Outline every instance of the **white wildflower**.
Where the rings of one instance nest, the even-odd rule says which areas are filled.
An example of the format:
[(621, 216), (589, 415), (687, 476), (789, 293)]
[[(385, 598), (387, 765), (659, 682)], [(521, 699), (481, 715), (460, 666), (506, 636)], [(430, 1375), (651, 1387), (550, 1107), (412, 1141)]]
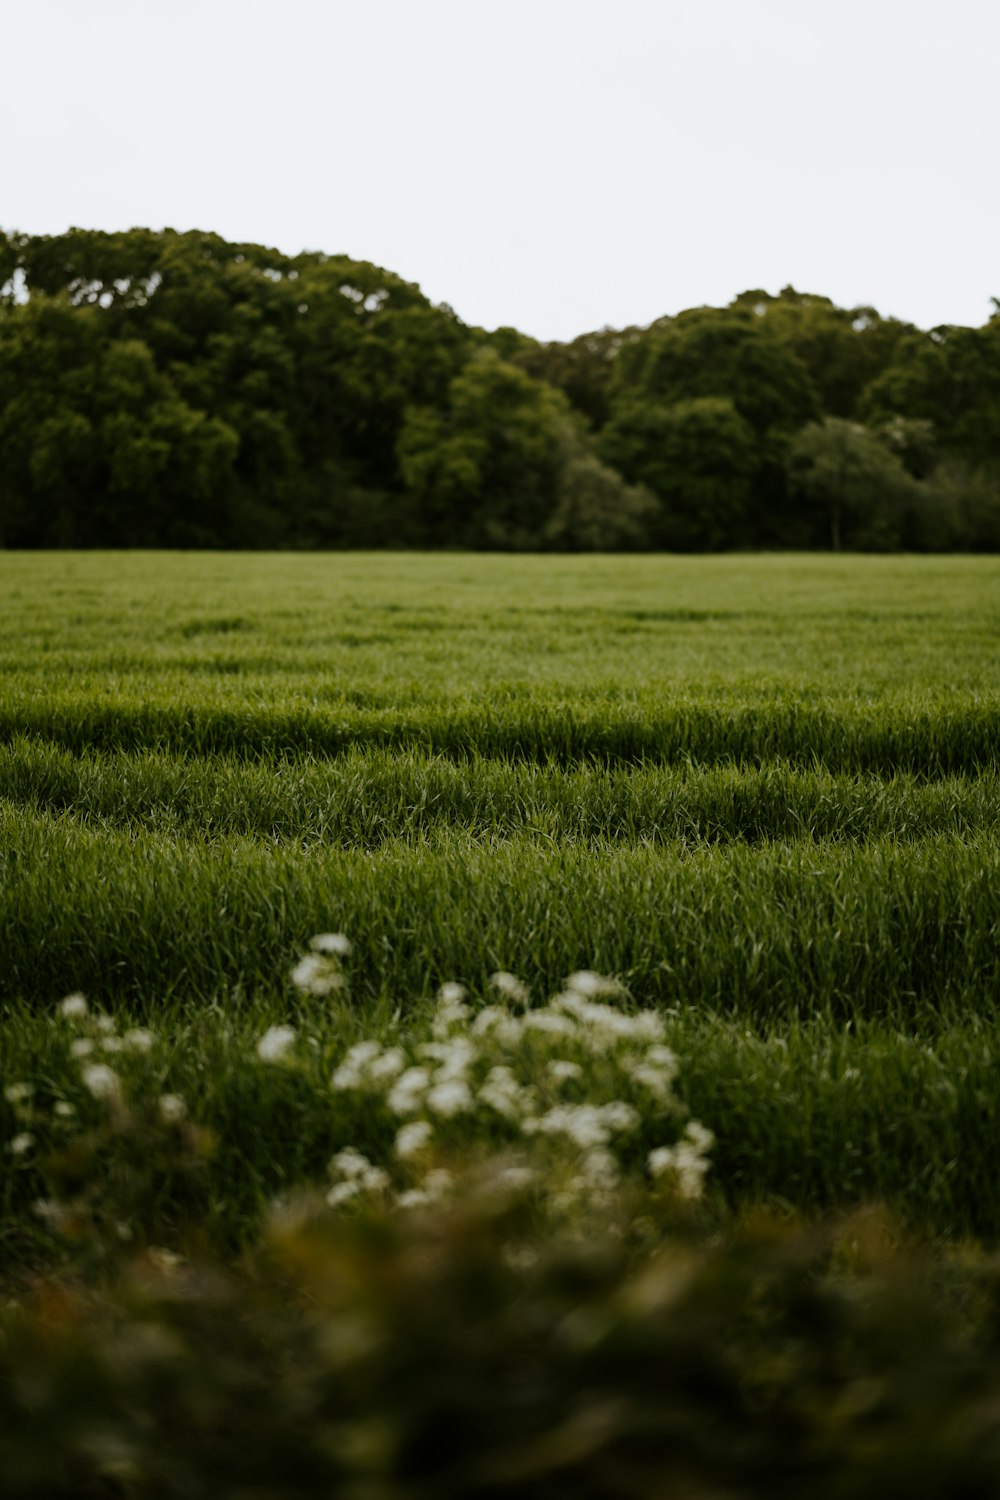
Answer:
[(431, 1028), (433, 1037), (442, 1040), (447, 1039), (455, 1028), (466, 1025), (470, 1012), (468, 1006), (461, 1002), (453, 1001), (439, 1004), (435, 1013)]
[(102, 1012), (94, 1015), (92, 1023), (95, 1030), (105, 1035), (113, 1034), (115, 1028), (115, 1023), (112, 1017)]
[(474, 1035), (481, 1036), (486, 1034), (499, 1024), (510, 1018), (507, 1010), (498, 1006), (488, 1006), (478, 1012), (471, 1025), (471, 1031)]
[(267, 1062), (276, 1062), (282, 1059), (297, 1039), (295, 1029), (287, 1025), (279, 1025), (269, 1028), (257, 1043), (256, 1051), (259, 1058)]
[(339, 957), (349, 957), (352, 951), (352, 944), (350, 940), (344, 933), (331, 933), (317, 934), (310, 939), (310, 946), (313, 951), (320, 954)]
[(379, 1044), (371, 1039), (357, 1044), (349, 1049), (341, 1063), (332, 1076), (331, 1083), (335, 1090), (361, 1089), (364, 1084), (363, 1070), (380, 1052)]
[(629, 1066), (626, 1071), (633, 1080), (647, 1088), (660, 1102), (665, 1102), (670, 1096), (673, 1075), (658, 1068), (644, 1063), (637, 1063)]
[(32, 1212), (52, 1228), (59, 1230), (66, 1224), (67, 1216), (67, 1208), (56, 1199), (35, 1199), (32, 1205)]
[(428, 1206), (433, 1201), (430, 1195), (422, 1189), (409, 1189), (398, 1195), (397, 1204), (401, 1209), (408, 1209)]
[(425, 1149), (433, 1135), (433, 1126), (427, 1120), (416, 1120), (401, 1126), (395, 1138), (394, 1149), (396, 1155), (402, 1159), (406, 1159), (418, 1154)]
[(334, 1208), (359, 1195), (363, 1190), (362, 1185), (359, 1180), (354, 1179), (343, 1181), (332, 1187), (327, 1193), (326, 1202), (329, 1207)]
[(589, 1104), (576, 1106), (564, 1105), (553, 1106), (545, 1115), (523, 1121), (522, 1130), (527, 1134), (564, 1135), (582, 1149), (608, 1145), (610, 1129), (599, 1108)]
[(374, 1083), (379, 1084), (393, 1080), (404, 1071), (406, 1064), (405, 1056), (400, 1048), (389, 1048), (372, 1059), (369, 1063), (366, 1070), (368, 1078)]
[(187, 1112), (186, 1100), (181, 1095), (174, 1093), (166, 1093), (158, 1097), (158, 1111), (161, 1121), (166, 1124), (178, 1124), (185, 1119)]
[(19, 1082), (8, 1085), (4, 1088), (4, 1098), (13, 1105), (23, 1103), (30, 1099), (34, 1093), (34, 1087), (31, 1083)]
[(447, 1194), (453, 1188), (454, 1180), (452, 1175), (447, 1169), (438, 1168), (429, 1172), (424, 1181), (424, 1191), (430, 1200), (437, 1201)]
[(431, 1076), (427, 1069), (419, 1067), (410, 1067), (400, 1075), (387, 1097), (387, 1105), (394, 1113), (402, 1115), (415, 1113), (420, 1106), (421, 1099), (431, 1084)]
[(662, 1146), (653, 1149), (648, 1155), (647, 1160), (648, 1169), (654, 1178), (658, 1178), (674, 1168), (675, 1161), (674, 1148), (667, 1146)]
[(110, 1054), (121, 1052), (124, 1047), (123, 1039), (113, 1034), (109, 1034), (99, 1039), (98, 1045), (101, 1051)]
[(76, 1038), (70, 1045), (69, 1051), (72, 1058), (80, 1058), (90, 1055), (94, 1049), (94, 1043), (92, 1039), (88, 1038)]
[(633, 1035), (642, 1040), (654, 1043), (661, 1043), (665, 1033), (665, 1024), (663, 1018), (655, 1012), (646, 1010), (640, 1012), (632, 1018), (633, 1026)]
[(538, 1173), (535, 1169), (525, 1165), (514, 1164), (504, 1168), (496, 1175), (496, 1182), (499, 1187), (513, 1192), (520, 1192), (532, 1186), (538, 1179)]
[(462, 1004), (465, 1000), (468, 993), (464, 985), (453, 981), (443, 983), (438, 992), (438, 1002), (447, 1006)]
[(21, 1132), (10, 1140), (7, 1150), (14, 1156), (22, 1156), (32, 1149), (35, 1143), (35, 1138), (30, 1132)]
[(64, 1100), (60, 1100), (55, 1103), (53, 1107), (54, 1113), (57, 1117), (66, 1119), (73, 1118), (76, 1113), (75, 1106), (69, 1102)]
[(418, 1050), (419, 1056), (439, 1063), (434, 1081), (443, 1082), (452, 1079), (464, 1079), (476, 1057), (476, 1050), (466, 1037), (451, 1037), (446, 1041), (439, 1041), (423, 1044)]
[(376, 1041), (369, 1039), (358, 1043), (351, 1047), (345, 1055), (345, 1063), (360, 1069), (372, 1061), (381, 1051), (380, 1044)]
[(585, 998), (595, 998), (600, 995), (620, 993), (622, 988), (616, 980), (610, 979), (591, 970), (578, 970), (569, 976), (566, 983), (568, 989)]
[(522, 1023), (525, 1029), (534, 1030), (553, 1035), (568, 1036), (573, 1036), (577, 1029), (570, 1017), (546, 1010), (529, 1011), (524, 1015)]
[(608, 982), (599, 974), (592, 970), (577, 970), (568, 977), (566, 983), (568, 988), (587, 998), (594, 998), (606, 992)]
[(111, 1104), (117, 1104), (121, 1098), (121, 1083), (118, 1075), (110, 1066), (100, 1063), (94, 1063), (83, 1068), (81, 1075), (84, 1085), (95, 1098)]
[(433, 1113), (449, 1118), (461, 1113), (470, 1111), (473, 1107), (473, 1100), (467, 1083), (459, 1078), (449, 1078), (444, 1081), (435, 1083), (426, 1094), (426, 1107)]
[(331, 1077), (331, 1087), (336, 1091), (349, 1091), (362, 1088), (364, 1080), (360, 1071), (343, 1062), (334, 1072)]
[(636, 1129), (640, 1122), (640, 1115), (634, 1107), (624, 1101), (614, 1100), (600, 1107), (601, 1115), (612, 1131), (619, 1133), (625, 1133)]
[(332, 1174), (341, 1176), (348, 1179), (360, 1179), (371, 1168), (372, 1164), (366, 1156), (353, 1147), (347, 1147), (336, 1153), (330, 1161), (329, 1168)]
[(522, 1021), (503, 1008), (492, 1006), (485, 1008), (477, 1014), (470, 1029), (475, 1036), (492, 1036), (505, 1048), (512, 1049), (520, 1043), (522, 1036)]
[(702, 1195), (704, 1178), (708, 1170), (709, 1163), (697, 1149), (683, 1140), (674, 1150), (674, 1166), (677, 1176), (677, 1184), (680, 1195), (687, 1199), (697, 1199)]
[(359, 1190), (373, 1192), (382, 1191), (389, 1186), (389, 1178), (385, 1171), (371, 1163), (365, 1155), (352, 1147), (348, 1147), (335, 1154), (328, 1165), (332, 1175), (339, 1177)]
[(569, 1060), (559, 1059), (551, 1059), (547, 1065), (547, 1071), (554, 1082), (558, 1084), (567, 1081), (580, 1078), (582, 1074), (582, 1067), (577, 1063)]
[(707, 1128), (701, 1122), (692, 1119), (688, 1121), (685, 1127), (684, 1135), (699, 1152), (707, 1152), (715, 1142), (715, 1137), (712, 1131)]
[(290, 976), (293, 984), (304, 992), (317, 997), (323, 997), (345, 987), (346, 981), (338, 966), (329, 958), (318, 953), (311, 953), (304, 956), (291, 971)]
[(63, 998), (58, 1007), (59, 1014), (67, 1019), (74, 1020), (81, 1019), (87, 1016), (89, 1009), (88, 1003), (83, 993), (73, 993)]
[(155, 1035), (149, 1028), (132, 1028), (124, 1035), (123, 1044), (127, 1050), (143, 1053), (150, 1051), (155, 1041)]
[(495, 989), (509, 1002), (515, 1004), (526, 1004), (530, 993), (526, 985), (515, 974), (505, 971), (497, 971), (490, 976), (489, 984)]
[(705, 1153), (714, 1142), (714, 1135), (698, 1121), (689, 1121), (683, 1136), (673, 1147), (659, 1147), (650, 1153), (646, 1163), (655, 1179), (671, 1172), (675, 1174), (677, 1189), (681, 1196), (688, 1199), (697, 1199), (702, 1195), (704, 1178), (710, 1165)]
[(678, 1063), (677, 1057), (673, 1050), (666, 1046), (660, 1045), (650, 1045), (644, 1055), (645, 1062), (664, 1070), (676, 1070)]
[(506, 1118), (516, 1121), (525, 1111), (524, 1091), (509, 1067), (500, 1065), (491, 1069), (478, 1093), (479, 1100)]
[(618, 1183), (620, 1176), (619, 1164), (612, 1152), (599, 1148), (587, 1152), (581, 1163), (582, 1173), (588, 1184), (599, 1189), (611, 1189)]

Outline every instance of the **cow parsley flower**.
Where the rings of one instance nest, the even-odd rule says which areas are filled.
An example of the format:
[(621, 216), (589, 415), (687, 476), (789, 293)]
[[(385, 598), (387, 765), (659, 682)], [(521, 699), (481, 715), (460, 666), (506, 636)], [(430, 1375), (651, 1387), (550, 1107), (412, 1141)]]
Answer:
[(109, 1066), (100, 1062), (83, 1067), (81, 1075), (83, 1084), (96, 1099), (112, 1104), (118, 1103), (121, 1098), (121, 1084), (118, 1074)]
[(123, 1046), (128, 1050), (143, 1053), (150, 1051), (155, 1041), (155, 1034), (147, 1028), (133, 1028), (126, 1033), (122, 1040)]
[(438, 992), (438, 1000), (440, 1004), (448, 1006), (462, 1004), (467, 997), (467, 991), (464, 985), (453, 981), (448, 981), (441, 986)]
[(426, 1107), (433, 1113), (448, 1118), (473, 1110), (473, 1100), (467, 1083), (459, 1078), (449, 1078), (433, 1085), (426, 1095)]
[(500, 993), (510, 1004), (526, 1004), (529, 998), (529, 990), (517, 976), (507, 971), (497, 971), (490, 976), (490, 985)]
[(528, 1030), (534, 1030), (552, 1035), (565, 1036), (571, 1036), (575, 1034), (576, 1028), (573, 1021), (567, 1016), (558, 1014), (548, 1010), (528, 1011), (524, 1016), (522, 1022), (523, 1027)]
[(59, 1003), (58, 1010), (60, 1015), (67, 1019), (74, 1020), (82, 1019), (87, 1016), (89, 1009), (88, 1003), (83, 993), (73, 993), (68, 995)]
[(431, 1075), (427, 1069), (420, 1067), (410, 1067), (400, 1075), (387, 1097), (387, 1103), (390, 1110), (399, 1115), (413, 1114), (418, 1110), (423, 1096), (431, 1085)]
[(277, 1062), (283, 1058), (294, 1043), (296, 1038), (295, 1029), (287, 1025), (279, 1025), (269, 1028), (257, 1043), (256, 1051), (259, 1058), (267, 1062)]
[(324, 997), (347, 986), (344, 977), (334, 960), (327, 956), (314, 952), (304, 956), (293, 968), (290, 975), (293, 984), (304, 992), (316, 997)]
[(427, 1120), (416, 1120), (401, 1126), (395, 1138), (394, 1149), (396, 1155), (402, 1159), (406, 1159), (418, 1154), (426, 1148), (433, 1135), (433, 1126)]
[(328, 956), (347, 957), (351, 955), (353, 946), (350, 940), (344, 933), (331, 933), (317, 934), (310, 939), (310, 946), (314, 952)]
[(547, 1072), (554, 1082), (558, 1084), (570, 1080), (579, 1079), (582, 1075), (582, 1067), (577, 1063), (569, 1060), (559, 1059), (552, 1059), (547, 1064)]

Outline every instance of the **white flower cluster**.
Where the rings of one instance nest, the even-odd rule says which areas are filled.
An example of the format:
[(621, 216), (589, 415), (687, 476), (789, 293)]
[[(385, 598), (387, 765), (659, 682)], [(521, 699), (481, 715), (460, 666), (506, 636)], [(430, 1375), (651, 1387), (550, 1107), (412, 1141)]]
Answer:
[(705, 1175), (709, 1166), (707, 1154), (714, 1142), (714, 1135), (699, 1122), (694, 1120), (687, 1122), (682, 1138), (673, 1146), (661, 1146), (650, 1153), (648, 1162), (649, 1168), (655, 1179), (669, 1174), (674, 1176), (680, 1193), (687, 1198), (698, 1198), (701, 1194)]
[[(156, 1044), (155, 1032), (142, 1026), (119, 1031), (112, 1016), (91, 1006), (83, 994), (75, 993), (66, 996), (56, 1007), (55, 1022), (60, 1028), (69, 1027), (67, 1054), (77, 1065), (80, 1083), (87, 1094), (116, 1114), (125, 1107), (124, 1076), (137, 1058), (150, 1052)], [(5, 1084), (2, 1095), (12, 1107), (19, 1124), (33, 1127), (19, 1130), (7, 1143), (7, 1152), (16, 1158), (27, 1158), (38, 1145), (36, 1130), (48, 1135), (53, 1128), (66, 1128), (77, 1121), (77, 1105), (65, 1098), (49, 1099), (41, 1105), (34, 1084), (19, 1081)], [(159, 1117), (164, 1124), (176, 1125), (183, 1121), (187, 1112), (186, 1101), (178, 1094), (163, 1094), (156, 1103)]]
[(352, 943), (342, 932), (315, 934), (310, 941), (310, 952), (302, 957), (292, 970), (290, 976), (293, 984), (305, 994), (321, 998), (342, 990), (346, 987), (346, 979), (343, 973), (341, 961), (351, 955)]
[[(673, 1093), (678, 1061), (665, 1042), (665, 1023), (655, 1011), (626, 1012), (620, 1003), (628, 997), (620, 985), (591, 971), (578, 971), (546, 1006), (530, 1008), (530, 993), (519, 979), (507, 972), (495, 974), (492, 985), (501, 1001), (474, 1012), (462, 986), (450, 982), (440, 990), (428, 1040), (384, 1045), (370, 1038), (351, 1046), (332, 1073), (332, 1090), (374, 1096), (398, 1120), (392, 1178), (350, 1148), (333, 1159), (334, 1184), (327, 1201), (336, 1206), (367, 1192), (383, 1197), (403, 1179), (394, 1201), (405, 1207), (436, 1202), (450, 1186), (451, 1177), (432, 1161), (435, 1144), (448, 1142), (451, 1122), (459, 1121), (460, 1133), (449, 1138), (465, 1150), (496, 1147), (499, 1139), (536, 1159), (544, 1146), (548, 1167), (564, 1168), (560, 1191), (565, 1202), (583, 1197), (597, 1201), (621, 1180), (624, 1159), (636, 1163), (644, 1120), (682, 1114)], [(668, 1179), (679, 1194), (692, 1199), (701, 1195), (713, 1135), (697, 1122), (689, 1122), (679, 1140), (647, 1153), (646, 1166), (653, 1179)], [(507, 1187), (540, 1183), (546, 1174), (528, 1161), (506, 1167)]]
[[(156, 1043), (154, 1031), (144, 1027), (130, 1028), (120, 1035), (112, 1017), (102, 1011), (92, 1009), (83, 995), (76, 993), (63, 998), (58, 1008), (59, 1018), (70, 1023), (76, 1032), (69, 1044), (69, 1054), (79, 1064), (81, 1081), (88, 1092), (96, 1099), (112, 1108), (121, 1108), (124, 1096), (120, 1070), (129, 1055), (148, 1054)], [(116, 1058), (116, 1067), (106, 1061), (110, 1057)]]
[[(289, 976), (293, 985), (305, 995), (317, 998), (325, 998), (347, 989), (347, 981), (341, 964), (352, 952), (351, 940), (344, 934), (339, 932), (315, 934), (310, 940), (310, 951), (302, 957), (292, 969)], [(256, 1043), (256, 1052), (259, 1059), (269, 1063), (281, 1063), (287, 1059), (297, 1040), (296, 1028), (286, 1024), (271, 1026)]]

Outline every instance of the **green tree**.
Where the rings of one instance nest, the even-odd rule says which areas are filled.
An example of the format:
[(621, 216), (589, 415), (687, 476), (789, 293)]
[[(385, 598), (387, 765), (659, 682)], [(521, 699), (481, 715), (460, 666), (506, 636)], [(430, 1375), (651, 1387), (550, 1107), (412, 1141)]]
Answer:
[(751, 522), (748, 509), (752, 484), (759, 465), (759, 441), (753, 429), (728, 398), (704, 397), (670, 403), (648, 400), (619, 406), (601, 437), (601, 455), (631, 481), (647, 486), (661, 502), (660, 516), (651, 536), (657, 545), (676, 550), (717, 550), (746, 543), (751, 534)]
[(640, 485), (629, 485), (618, 472), (600, 461), (594, 454), (572, 442), (563, 464), (558, 481), (554, 508), (543, 530), (543, 539), (548, 546), (561, 551), (632, 551), (650, 547), (659, 527), (661, 506), (649, 489)]
[(225, 423), (189, 408), (157, 367), (150, 351), (140, 340), (112, 340), (95, 307), (79, 308), (37, 293), (29, 302), (8, 312), (0, 321), (0, 526), (6, 545), (55, 546), (222, 545), (227, 528), (226, 501), (233, 479), (239, 438)]
[(868, 388), (860, 405), (865, 421), (874, 426), (900, 417), (932, 423), (937, 445), (942, 453), (975, 465), (1000, 466), (1000, 316), (995, 316), (982, 328), (942, 327), (909, 336), (899, 344), (894, 360)]
[(783, 346), (751, 312), (698, 308), (652, 326), (644, 335), (623, 344), (616, 359), (611, 409), (640, 398), (668, 404), (707, 397), (728, 400), (760, 437), (773, 431), (793, 431), (819, 414), (818, 399), (808, 372), (799, 359)]
[(844, 545), (864, 550), (889, 550), (898, 545), (905, 529), (907, 510), (919, 502), (919, 488), (900, 462), (864, 425), (832, 417), (808, 425), (797, 435), (789, 450), (789, 479), (792, 493), (803, 502), (816, 529), (816, 541), (825, 527), (831, 549), (838, 552)]
[(559, 483), (573, 429), (569, 407), (560, 393), (501, 360), (492, 350), (482, 350), (451, 382), (444, 412), (420, 405), (409, 408), (398, 443), (399, 464), (411, 501), (410, 538), (444, 545), (522, 549), (538, 546), (557, 501)]
[(766, 331), (807, 370), (822, 413), (849, 418), (856, 417), (863, 392), (890, 362), (900, 341), (913, 330), (909, 324), (882, 318), (873, 307), (839, 308), (828, 297), (798, 292), (789, 285), (776, 296), (760, 290), (743, 292), (729, 305), (732, 309), (751, 314)]

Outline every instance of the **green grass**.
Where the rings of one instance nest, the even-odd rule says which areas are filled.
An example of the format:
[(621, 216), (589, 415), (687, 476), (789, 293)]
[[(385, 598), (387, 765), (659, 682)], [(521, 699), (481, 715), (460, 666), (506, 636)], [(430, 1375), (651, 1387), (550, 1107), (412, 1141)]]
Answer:
[[(275, 1019), (308, 1022), (325, 1061), (375, 1021), (419, 1016), (437, 983), (455, 977), (481, 992), (492, 969), (515, 968), (544, 996), (582, 964), (624, 976), (638, 1003), (672, 1009), (672, 1040), (683, 1059), (680, 1090), (717, 1136), (714, 1179), (730, 1205), (774, 1197), (808, 1209), (878, 1195), (932, 1230), (1000, 1235), (988, 1174), (997, 1149), (996, 1004), (1000, 988), (1000, 652), (1000, 563), (992, 559), (766, 557), (606, 559), (380, 556), (0, 555), (0, 920), (6, 941), (0, 984), (5, 1079), (67, 1066), (53, 1050), (51, 1010), (61, 994), (82, 988), (123, 1015), (152, 1019), (169, 1042), (159, 1082), (187, 1093), (222, 1141), (209, 1198), (226, 1242), (248, 1232), (268, 1195), (318, 1172), (330, 1151), (362, 1126), (245, 1062), (254, 1037)], [(350, 1011), (305, 1014), (285, 975), (310, 933), (336, 927), (355, 939)], [(5, 1174), (5, 1234), (16, 1236), (35, 1185), (24, 1169)]]

